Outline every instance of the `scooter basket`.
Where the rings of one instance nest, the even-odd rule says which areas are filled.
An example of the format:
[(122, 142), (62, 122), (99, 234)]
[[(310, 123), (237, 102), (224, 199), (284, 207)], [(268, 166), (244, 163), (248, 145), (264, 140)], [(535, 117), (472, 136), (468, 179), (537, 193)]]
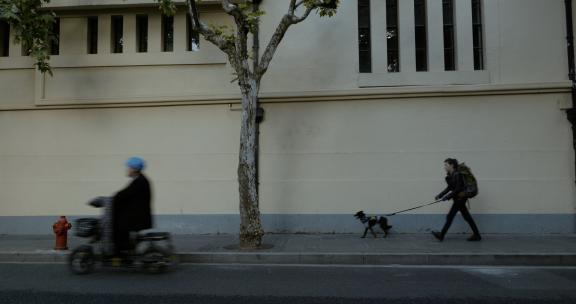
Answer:
[(76, 220), (75, 231), (75, 235), (79, 237), (91, 237), (97, 235), (99, 230), (99, 220), (95, 218), (83, 218)]

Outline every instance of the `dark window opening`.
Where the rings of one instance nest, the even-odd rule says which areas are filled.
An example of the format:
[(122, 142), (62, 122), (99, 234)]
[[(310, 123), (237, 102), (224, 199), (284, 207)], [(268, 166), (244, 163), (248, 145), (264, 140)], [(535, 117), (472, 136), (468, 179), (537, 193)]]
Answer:
[(0, 57), (5, 57), (9, 56), (10, 38), (10, 27), (8, 23), (0, 20)]
[(427, 29), (427, 19), (426, 4), (425, 0), (414, 0), (415, 10), (415, 36), (416, 58), (416, 71), (428, 71), (428, 52)]
[(358, 31), (359, 53), (359, 73), (372, 73), (371, 46), (371, 33), (370, 4), (370, 0), (358, 0)]
[(174, 18), (170, 16), (163, 16), (162, 19), (162, 51), (165, 52), (172, 52), (173, 50), (174, 34), (174, 30), (173, 26)]
[(444, 44), (444, 63), (446, 71), (456, 71), (455, 36), (454, 17), (455, 13), (454, 8), (454, 0), (443, 0), (443, 22)]
[(191, 22), (192, 22), (192, 19), (188, 13), (187, 16), (186, 26), (187, 44), (187, 51), (199, 51), (200, 45), (200, 36), (198, 31), (193, 30)]
[(136, 38), (137, 52), (147, 52), (148, 48), (148, 16), (146, 15), (137, 15), (136, 18)]
[(483, 39), (482, 4), (481, 0), (472, 0), (473, 37), (474, 65), (474, 70), (484, 70), (484, 44)]
[(122, 53), (123, 51), (123, 16), (112, 16), (111, 19), (111, 42), (112, 53)]
[(400, 72), (400, 60), (399, 43), (400, 35), (398, 21), (398, 0), (386, 0), (386, 15), (387, 27), (386, 31), (387, 47), (387, 60), (388, 64), (387, 68), (388, 72)]
[(55, 18), (53, 23), (51, 25), (50, 30), (52, 37), (49, 44), (50, 55), (59, 55), (60, 35), (60, 18)]
[(94, 16), (87, 18), (87, 48), (88, 54), (97, 54), (98, 52), (98, 17)]

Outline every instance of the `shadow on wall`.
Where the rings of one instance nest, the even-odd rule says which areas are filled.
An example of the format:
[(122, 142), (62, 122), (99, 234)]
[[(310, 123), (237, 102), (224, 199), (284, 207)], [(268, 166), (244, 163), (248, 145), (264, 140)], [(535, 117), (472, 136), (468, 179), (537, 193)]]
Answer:
[[(277, 212), (291, 213), (298, 211), (298, 207), (293, 204), (296, 199), (305, 199), (306, 195), (297, 189), (307, 189), (315, 183), (307, 183), (306, 187), (302, 187), (304, 180), (311, 177), (305, 175), (308, 170), (299, 171), (306, 164), (301, 159), (313, 153), (317, 153), (319, 130), (326, 128), (323, 111), (309, 111), (314, 106), (304, 107), (296, 107), (288, 105), (282, 105), (268, 104), (266, 108), (266, 118), (261, 127), (260, 141), (261, 147), (261, 210), (265, 210), (269, 207)], [(292, 223), (287, 217), (276, 217), (273, 221), (280, 227), (291, 227)], [(274, 207), (266, 205), (268, 198), (267, 193), (271, 193), (269, 201), (273, 201)], [(322, 172), (320, 167), (314, 172)], [(282, 115), (274, 115), (281, 111)], [(274, 127), (269, 127), (271, 122)]]

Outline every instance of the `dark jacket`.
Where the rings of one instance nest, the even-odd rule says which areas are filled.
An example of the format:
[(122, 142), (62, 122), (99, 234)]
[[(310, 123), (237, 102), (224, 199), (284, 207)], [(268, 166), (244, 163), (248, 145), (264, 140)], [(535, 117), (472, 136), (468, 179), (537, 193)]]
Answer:
[(132, 182), (125, 188), (114, 195), (114, 210), (113, 215), (115, 228), (124, 231), (138, 231), (152, 228), (151, 201), (151, 189), (149, 181), (144, 175), (140, 174), (138, 177), (134, 178)]
[(445, 179), (448, 186), (436, 197), (441, 198), (448, 194), (447, 199), (454, 199), (455, 201), (466, 200), (466, 198), (464, 194), (465, 188), (464, 178), (460, 172), (456, 171), (453, 173), (447, 175)]

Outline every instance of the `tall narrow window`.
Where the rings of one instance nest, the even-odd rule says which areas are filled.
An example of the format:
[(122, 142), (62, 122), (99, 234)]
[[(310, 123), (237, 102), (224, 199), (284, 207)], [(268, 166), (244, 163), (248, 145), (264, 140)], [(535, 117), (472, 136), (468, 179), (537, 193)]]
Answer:
[(137, 15), (136, 18), (136, 36), (137, 52), (147, 52), (148, 48), (148, 16), (146, 15)]
[(53, 38), (50, 42), (50, 55), (59, 55), (60, 35), (60, 18), (55, 18), (54, 22), (52, 23), (50, 31), (53, 36)]
[(444, 55), (445, 71), (452, 71), (456, 70), (456, 62), (455, 45), (454, 16), (455, 13), (454, 8), (454, 0), (443, 0), (443, 22), (444, 44)]
[(123, 51), (123, 16), (112, 16), (111, 19), (111, 49), (112, 53), (122, 53)]
[(162, 19), (162, 51), (165, 52), (172, 52), (173, 50), (173, 43), (174, 31), (173, 24), (174, 20), (173, 17), (169, 16), (163, 16)]
[(415, 37), (416, 59), (416, 71), (428, 71), (428, 57), (427, 24), (427, 19), (426, 4), (425, 0), (414, 0), (415, 10)]
[(10, 27), (8, 23), (0, 20), (0, 57), (5, 57), (9, 56), (10, 36)]
[(359, 61), (359, 73), (371, 73), (372, 69), (371, 64), (371, 33), (370, 4), (370, 0), (358, 0), (358, 19)]
[(97, 54), (98, 50), (98, 17), (96, 16), (92, 16), (87, 18), (87, 48), (88, 54)]
[(474, 66), (475, 70), (484, 70), (484, 57), (483, 28), (482, 4), (481, 0), (472, 0), (472, 8), (473, 30), (474, 59)]
[(387, 60), (388, 64), (387, 68), (388, 72), (400, 72), (400, 60), (399, 43), (400, 35), (398, 23), (398, 0), (386, 0), (386, 17), (387, 27), (386, 31), (387, 45)]
[(189, 14), (187, 14), (186, 26), (187, 44), (187, 51), (199, 51), (200, 43), (200, 39), (199, 32), (194, 30), (193, 29), (191, 23), (191, 18)]

